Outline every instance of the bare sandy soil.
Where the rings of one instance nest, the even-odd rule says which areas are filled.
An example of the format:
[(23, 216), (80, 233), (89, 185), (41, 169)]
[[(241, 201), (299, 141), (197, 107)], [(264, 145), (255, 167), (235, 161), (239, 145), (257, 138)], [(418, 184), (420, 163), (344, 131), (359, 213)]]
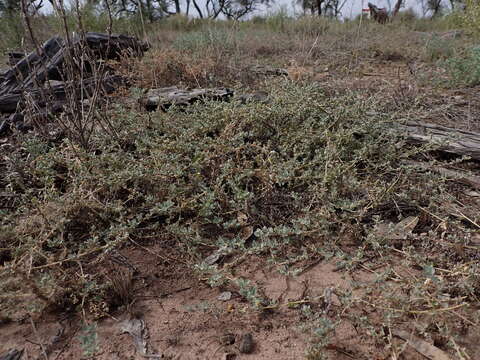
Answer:
[[(267, 311), (256, 311), (240, 296), (235, 288), (211, 288), (188, 271), (176, 273), (153, 256), (146, 256), (145, 250), (137, 248), (121, 251), (130, 263), (141, 270), (136, 279), (136, 300), (128, 310), (120, 309), (97, 323), (94, 354), (86, 356), (86, 332), (78, 315), (54, 313), (31, 321), (27, 317), (18, 323), (2, 325), (0, 334), (1, 352), (12, 348), (25, 349), (24, 359), (142, 359), (147, 358), (137, 350), (131, 335), (122, 332), (122, 325), (125, 320), (142, 319), (145, 325), (148, 354), (160, 354), (166, 359), (303, 359), (311, 342), (309, 332), (302, 332), (302, 326), (309, 323), (300, 310), (302, 304), (314, 304), (316, 298), (327, 316), (333, 323), (350, 311), (353, 316), (366, 316), (375, 317), (375, 311), (354, 309), (345, 310), (337, 295), (352, 289), (352, 283), (369, 283), (376, 280), (376, 271), (358, 271), (350, 275), (338, 270), (336, 265), (328, 261), (318, 261), (297, 277), (280, 275), (278, 269), (266, 267), (260, 259), (252, 259), (238, 266), (238, 274), (255, 282), (265, 297), (280, 304)], [(341, 322), (328, 342), (324, 354), (329, 359), (345, 360), (350, 359), (390, 359), (390, 350), (364, 336), (364, 331), (348, 320)], [(247, 354), (240, 352), (242, 336), (249, 333), (253, 338), (252, 353)], [(425, 358), (407, 346), (398, 359), (421, 360)], [(231, 291), (231, 300), (218, 300), (223, 291)], [(364, 291), (361, 286), (354, 290), (354, 295), (362, 295)], [(472, 336), (467, 342), (480, 340), (477, 333)], [(225, 339), (233, 336), (232, 344), (225, 344)], [(398, 265), (395, 270), (399, 273), (406, 269)], [(149, 249), (154, 252), (163, 250), (154, 246)], [(400, 339), (392, 339), (393, 343), (402, 344)]]

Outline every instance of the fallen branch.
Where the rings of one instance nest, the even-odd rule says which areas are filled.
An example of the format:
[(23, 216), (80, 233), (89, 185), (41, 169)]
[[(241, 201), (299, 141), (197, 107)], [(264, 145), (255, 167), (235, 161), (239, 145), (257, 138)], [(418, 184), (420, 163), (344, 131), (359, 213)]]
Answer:
[(23, 348), (22, 350), (11, 349), (6, 353), (2, 355), (0, 355), (0, 360), (20, 360), (22, 357), (24, 352)]
[(469, 175), (459, 171), (453, 170), (438, 166), (436, 166), (425, 163), (414, 161), (410, 161), (408, 160), (404, 162), (407, 165), (417, 167), (426, 170), (432, 171), (437, 173), (448, 178), (470, 186), (476, 189), (480, 189), (480, 176)]
[(402, 339), (406, 341), (412, 347), (418, 352), (427, 358), (431, 360), (452, 360), (448, 354), (434, 346), (419, 338), (405, 331), (399, 330), (392, 330), (393, 335)]
[[(84, 94), (91, 96), (94, 91), (98, 81), (99, 80), (93, 77), (74, 84), (68, 83), (62, 83), (45, 88), (30, 90), (27, 95), (34, 101), (36, 106), (43, 107), (47, 105), (46, 101), (50, 100), (51, 101), (66, 100), (68, 94), (80, 93), (83, 89)], [(0, 96), (0, 112), (7, 113), (13, 113), (25, 106), (25, 93), (13, 93), (4, 96)], [(102, 79), (102, 90), (108, 93), (113, 92), (118, 85), (123, 81), (121, 76), (111, 75)]]
[(435, 144), (439, 146), (438, 150), (462, 156), (468, 156), (476, 160), (480, 160), (480, 133), (471, 132), (469, 131), (450, 128), (443, 126), (429, 123), (415, 122), (408, 122), (404, 124), (395, 124), (394, 128), (405, 134), (407, 141), (414, 144)]
[[(133, 55), (140, 56), (148, 49), (148, 45), (133, 37), (122, 35), (115, 35), (95, 33), (86, 33), (76, 36), (68, 43), (59, 37), (53, 37), (44, 43), (40, 48), (21, 58), (21, 53), (10, 53), (10, 62), (14, 65), (8, 70), (0, 74), (0, 136), (6, 134), (14, 124), (19, 130), (26, 130), (31, 129), (33, 124), (43, 124), (50, 119), (52, 115), (68, 109), (75, 112), (71, 105), (101, 94), (113, 92), (124, 79), (104, 72), (110, 68), (104, 66), (103, 61), (109, 59), (117, 59), (124, 54), (129, 56)], [(79, 79), (78, 74), (83, 74)], [(24, 122), (24, 117), (29, 119)]]
[[(69, 106), (68, 102), (72, 96), (80, 100), (93, 95), (97, 88), (99, 80), (92, 77), (76, 83), (63, 83), (52, 86), (48, 88), (38, 89), (28, 92), (30, 103), (34, 108), (38, 109), (34, 115), (37, 121), (48, 120), (51, 116), (64, 111)], [(32, 128), (30, 121), (24, 122), (24, 116), (20, 111), (25, 108), (26, 104), (25, 94), (10, 94), (5, 96), (0, 96), (0, 112), (12, 114), (6, 118), (0, 119), (0, 137), (8, 132), (13, 124), (19, 130), (28, 130)], [(100, 89), (102, 93), (107, 94), (111, 93), (124, 81), (122, 77), (115, 75), (106, 76), (101, 80)]]
[(212, 100), (223, 101), (228, 101), (233, 95), (233, 91), (227, 88), (205, 89), (193, 89), (191, 90), (181, 89), (174, 86), (172, 87), (162, 88), (149, 90), (145, 96), (140, 99), (140, 103), (144, 106), (147, 111), (154, 111), (158, 108), (165, 110), (173, 105), (180, 106), (186, 106), (198, 101)]

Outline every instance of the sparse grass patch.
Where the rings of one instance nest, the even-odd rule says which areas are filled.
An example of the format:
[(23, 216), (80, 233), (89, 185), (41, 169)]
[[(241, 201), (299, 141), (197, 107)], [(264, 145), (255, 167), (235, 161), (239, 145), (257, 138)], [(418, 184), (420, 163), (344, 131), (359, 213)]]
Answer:
[(123, 65), (122, 71), (125, 75), (136, 79), (140, 88), (155, 88), (174, 85), (191, 87), (214, 86), (228, 85), (227, 80), (233, 80), (236, 74), (229, 66), (229, 62), (225, 60), (221, 53), (209, 52), (205, 49), (199, 53), (193, 53), (172, 49), (164, 49), (157, 51), (153, 51), (149, 54), (142, 61), (138, 61), (133, 64), (130, 60)]
[(194, 52), (203, 51), (213, 51), (217, 53), (220, 51), (225, 54), (233, 50), (238, 47), (238, 43), (242, 40), (241, 35), (243, 34), (236, 31), (226, 31), (226, 29), (216, 29), (214, 26), (209, 28), (205, 28), (197, 31), (189, 32), (182, 34), (176, 38), (173, 44), (173, 48), (180, 51)]
[(452, 40), (439, 38), (438, 36), (433, 36), (431, 39), (427, 40), (425, 48), (425, 57), (427, 61), (435, 61), (443, 59), (443, 60), (449, 58), (453, 56), (455, 52), (454, 46), (454, 42)]

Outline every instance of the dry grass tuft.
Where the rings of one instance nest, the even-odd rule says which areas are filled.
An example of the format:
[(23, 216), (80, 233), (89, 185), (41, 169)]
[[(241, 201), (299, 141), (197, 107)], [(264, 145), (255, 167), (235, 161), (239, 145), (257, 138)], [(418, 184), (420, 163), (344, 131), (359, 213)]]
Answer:
[(128, 270), (121, 269), (117, 269), (108, 276), (107, 277), (110, 283), (111, 291), (110, 298), (110, 302), (114, 307), (123, 306), (127, 307), (131, 305), (134, 300), (135, 296), (135, 292), (133, 275), (132, 271)]

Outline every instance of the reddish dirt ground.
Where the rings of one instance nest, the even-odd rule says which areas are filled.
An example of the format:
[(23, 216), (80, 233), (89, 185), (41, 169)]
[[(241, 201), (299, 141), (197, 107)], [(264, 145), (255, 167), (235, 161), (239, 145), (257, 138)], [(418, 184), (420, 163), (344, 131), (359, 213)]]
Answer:
[[(81, 345), (82, 333), (82, 321), (78, 316), (70, 317), (65, 314), (51, 314), (34, 320), (35, 330), (28, 318), (21, 322), (3, 325), (0, 333), (1, 353), (11, 348), (25, 349), (24, 359), (45, 359), (42, 349), (47, 352), (48, 359), (145, 359), (137, 350), (131, 336), (121, 331), (122, 320), (138, 317), (144, 320), (148, 333), (148, 354), (162, 354), (164, 359), (278, 359), (282, 360), (303, 359), (312, 339), (300, 329), (305, 320), (298, 307), (287, 307), (288, 303), (301, 303), (304, 298), (321, 299), (327, 288), (332, 290), (331, 305), (326, 316), (335, 322), (339, 317), (341, 307), (336, 292), (348, 289), (352, 281), (370, 281), (375, 279), (374, 273), (365, 271), (356, 272), (354, 277), (337, 270), (334, 264), (327, 262), (320, 262), (296, 277), (287, 277), (268, 267), (259, 259), (253, 259), (240, 265), (236, 273), (254, 282), (266, 297), (281, 305), (269, 311), (257, 312), (237, 293), (235, 288), (211, 288), (187, 272), (172, 272), (170, 268), (158, 264), (158, 259), (153, 256), (145, 256), (145, 250), (137, 248), (121, 252), (135, 266), (142, 269), (137, 280), (136, 300), (128, 312), (120, 309), (111, 316), (102, 319), (97, 322), (97, 346), (94, 356), (85, 356)], [(388, 359), (386, 349), (359, 335), (350, 322), (344, 320), (337, 327), (325, 351), (329, 359), (345, 360), (350, 359)], [(241, 335), (251, 333), (254, 341), (253, 353), (244, 355), (239, 351)], [(409, 348), (403, 352), (403, 359), (424, 359)], [(222, 345), (222, 337), (227, 334), (234, 334), (235, 344)], [(232, 291), (232, 298), (226, 302), (218, 299), (221, 291)], [(62, 328), (64, 333), (57, 337)]]

